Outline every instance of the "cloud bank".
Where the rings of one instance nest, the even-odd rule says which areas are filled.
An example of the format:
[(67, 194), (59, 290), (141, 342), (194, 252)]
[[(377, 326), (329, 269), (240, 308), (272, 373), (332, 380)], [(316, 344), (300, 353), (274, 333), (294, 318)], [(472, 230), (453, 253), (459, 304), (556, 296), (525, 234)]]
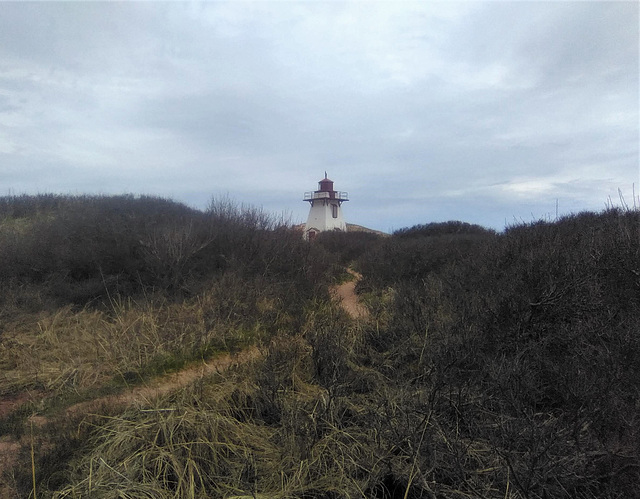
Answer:
[(226, 196), (304, 221), (308, 207), (301, 199), (327, 171), (339, 190), (349, 191), (351, 200), (344, 208), (348, 221), (384, 230), (433, 221), (461, 220), (501, 229), (506, 224), (564, 213), (600, 209), (622, 189), (629, 200), (639, 191), (638, 8), (637, 2), (271, 2), (107, 3), (0, 3), (0, 187), (7, 193), (140, 193), (166, 196), (203, 208), (213, 196)]

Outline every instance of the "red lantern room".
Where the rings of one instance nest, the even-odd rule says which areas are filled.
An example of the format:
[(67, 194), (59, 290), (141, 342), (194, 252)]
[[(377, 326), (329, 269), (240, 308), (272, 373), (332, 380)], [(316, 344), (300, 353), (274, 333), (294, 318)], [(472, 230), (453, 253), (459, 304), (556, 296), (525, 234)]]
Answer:
[(327, 174), (325, 171), (325, 178), (319, 181), (319, 187), (317, 192), (329, 192), (330, 194), (330, 198), (334, 198), (335, 196), (335, 192), (333, 188), (333, 186), (334, 182), (331, 180), (327, 178)]

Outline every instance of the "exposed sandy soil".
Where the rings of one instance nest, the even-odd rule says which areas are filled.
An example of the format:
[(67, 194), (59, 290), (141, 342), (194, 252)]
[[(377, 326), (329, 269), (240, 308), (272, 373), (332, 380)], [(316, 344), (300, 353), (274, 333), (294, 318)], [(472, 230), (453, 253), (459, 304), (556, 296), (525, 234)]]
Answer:
[(92, 408), (98, 407), (102, 405), (117, 406), (145, 405), (154, 399), (172, 392), (210, 374), (223, 372), (231, 367), (237, 366), (260, 356), (260, 352), (257, 347), (251, 347), (234, 355), (227, 354), (202, 363), (156, 379), (147, 385), (137, 386), (126, 392), (75, 404), (66, 409), (67, 414), (80, 414), (90, 412)]
[(361, 275), (350, 269), (347, 270), (355, 279), (347, 282), (346, 282), (332, 289), (332, 293), (340, 302), (345, 311), (354, 319), (364, 318), (367, 314), (367, 309), (359, 302), (357, 294), (355, 292), (355, 287), (357, 283), (361, 278)]
[(42, 398), (42, 394), (38, 392), (30, 393), (32, 392), (22, 392), (14, 395), (6, 396), (2, 399), (0, 399), (0, 417), (4, 417), (13, 411), (17, 407), (32, 400), (40, 399)]

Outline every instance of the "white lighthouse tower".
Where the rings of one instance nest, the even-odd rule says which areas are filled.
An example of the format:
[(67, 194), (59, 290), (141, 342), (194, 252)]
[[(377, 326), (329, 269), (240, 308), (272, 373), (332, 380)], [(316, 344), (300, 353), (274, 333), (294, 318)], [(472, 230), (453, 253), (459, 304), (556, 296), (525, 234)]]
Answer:
[(341, 206), (343, 202), (348, 201), (348, 192), (343, 192), (335, 191), (333, 187), (334, 182), (328, 178), (325, 171), (325, 178), (319, 181), (319, 185), (318, 190), (304, 193), (304, 201), (310, 202), (310, 210), (304, 233), (304, 238), (311, 241), (319, 232), (338, 229), (336, 230), (347, 231), (347, 226), (342, 214)]

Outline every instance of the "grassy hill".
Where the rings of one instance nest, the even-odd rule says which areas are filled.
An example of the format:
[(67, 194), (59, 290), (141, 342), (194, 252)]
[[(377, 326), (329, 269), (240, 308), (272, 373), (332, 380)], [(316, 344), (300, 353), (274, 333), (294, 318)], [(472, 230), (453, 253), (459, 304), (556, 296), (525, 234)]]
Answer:
[(388, 236), (388, 234), (377, 230), (368, 228), (360, 225), (349, 223), (347, 223), (347, 230), (350, 232), (362, 232), (375, 234), (381, 236)]
[[(638, 498), (640, 433), (640, 213), (630, 210), (611, 210), (510, 227), (503, 234), (460, 222), (414, 226), (385, 237), (365, 232), (323, 233), (310, 245), (294, 229), (262, 212), (223, 199), (201, 212), (166, 199), (131, 196), (104, 197), (26, 196), (0, 198), (0, 395), (0, 449), (17, 449), (1, 468), (6, 494), (32, 498), (35, 475), (37, 497), (138, 498), (270, 497), (313, 498), (363, 497), (386, 498)], [(105, 403), (104, 394), (120, 394), (198, 365), (256, 345), (262, 353), (219, 373), (209, 370), (177, 389), (125, 404)], [(342, 279), (347, 265), (363, 274), (357, 288), (370, 314), (354, 321), (330, 298), (329, 287)]]

